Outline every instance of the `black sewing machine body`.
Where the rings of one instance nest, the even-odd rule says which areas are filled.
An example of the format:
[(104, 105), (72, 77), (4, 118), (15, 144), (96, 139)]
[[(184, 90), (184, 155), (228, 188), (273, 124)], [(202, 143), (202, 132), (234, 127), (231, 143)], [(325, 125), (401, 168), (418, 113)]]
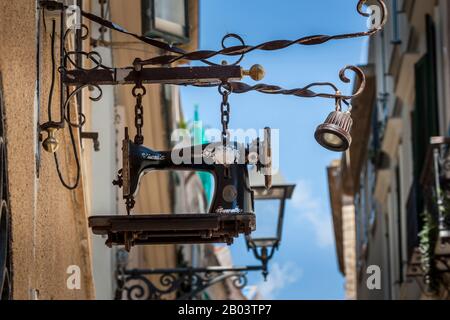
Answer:
[[(131, 141), (126, 130), (122, 148), (123, 158), (123, 166), (115, 183), (123, 188), (123, 196), (127, 204), (134, 203), (134, 198), (138, 192), (140, 180), (145, 174), (155, 170), (179, 170), (206, 171), (213, 175), (215, 183), (214, 194), (208, 213), (188, 214), (161, 214), (137, 215), (93, 216), (89, 218), (89, 224), (95, 234), (108, 235), (107, 246), (124, 244), (127, 249), (134, 245), (145, 244), (192, 243), (224, 243), (231, 244), (234, 238), (242, 234), (249, 235), (256, 227), (256, 220), (254, 212), (253, 193), (250, 187), (248, 171), (248, 165), (253, 164), (260, 168), (270, 168), (270, 129), (266, 129), (264, 143), (260, 146), (259, 139), (248, 147), (238, 143), (229, 144), (225, 146), (221, 143), (215, 143), (193, 146), (182, 147), (171, 151), (155, 151), (149, 148)], [(266, 185), (270, 186), (270, 175), (266, 174)]]
[[(142, 145), (135, 144), (130, 140), (125, 140), (123, 148), (128, 149), (123, 155), (129, 154), (123, 160), (124, 165), (122, 170), (123, 180), (123, 197), (135, 196), (138, 192), (139, 183), (142, 176), (154, 170), (180, 170), (205, 171), (212, 174), (215, 182), (214, 193), (209, 211), (209, 213), (254, 213), (253, 196), (248, 177), (248, 161), (245, 159), (248, 154), (248, 149), (241, 144), (236, 143), (226, 149), (229, 152), (235, 152), (236, 156), (232, 164), (223, 164), (220, 158), (223, 153), (224, 148), (222, 143), (205, 144), (198, 146), (191, 146), (171, 151), (154, 151)], [(179, 161), (174, 161), (173, 155), (179, 155)], [(127, 174), (129, 178), (124, 178)]]

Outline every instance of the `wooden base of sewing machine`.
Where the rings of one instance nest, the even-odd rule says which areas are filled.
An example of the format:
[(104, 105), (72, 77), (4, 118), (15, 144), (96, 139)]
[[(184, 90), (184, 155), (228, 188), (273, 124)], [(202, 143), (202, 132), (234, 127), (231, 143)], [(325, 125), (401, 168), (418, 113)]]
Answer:
[(251, 213), (235, 214), (216, 214), (207, 213), (203, 214), (166, 214), (144, 215), (119, 215), (107, 216), (105, 215), (89, 217), (89, 225), (92, 229), (93, 233), (99, 235), (107, 235), (106, 245), (110, 247), (114, 245), (124, 245), (128, 251), (133, 245), (166, 244), (186, 244), (209, 243), (225, 243), (229, 244), (233, 243), (233, 239), (241, 234), (249, 235), (256, 227), (256, 220), (255, 215)]

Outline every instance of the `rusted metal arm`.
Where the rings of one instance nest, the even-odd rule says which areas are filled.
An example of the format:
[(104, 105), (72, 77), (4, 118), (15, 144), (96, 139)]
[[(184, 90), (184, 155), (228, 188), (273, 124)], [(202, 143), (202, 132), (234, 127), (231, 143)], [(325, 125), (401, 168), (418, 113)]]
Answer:
[[(347, 66), (339, 71), (339, 76), (341, 81), (348, 84), (350, 80), (346, 75), (346, 71), (350, 70), (354, 72), (359, 81), (359, 87), (350, 95), (343, 95), (336, 85), (330, 82), (314, 82), (302, 88), (288, 89), (284, 89), (276, 85), (262, 84), (257, 84), (252, 86), (242, 82), (231, 82), (224, 84), (224, 88), (238, 94), (254, 91), (267, 94), (272, 94), (291, 95), (299, 97), (308, 98), (319, 97), (333, 99), (350, 100), (358, 96), (364, 91), (366, 84), (366, 78), (364, 72), (359, 67), (353, 66)], [(319, 86), (322, 87), (328, 87), (335, 91), (334, 93), (322, 93), (311, 90), (311, 88)], [(202, 84), (197, 84), (198, 86), (202, 86)]]
[(229, 66), (211, 66), (189, 67), (173, 67), (143, 68), (140, 72), (130, 68), (92, 69), (91, 70), (81, 69), (67, 70), (62, 72), (64, 76), (63, 80), (65, 84), (70, 86), (91, 85), (105, 85), (128, 84), (133, 84), (139, 81), (144, 84), (147, 83), (179, 84), (199, 84), (204, 83), (213, 84), (217, 84), (241, 79), (243, 75), (242, 67), (231, 65)]

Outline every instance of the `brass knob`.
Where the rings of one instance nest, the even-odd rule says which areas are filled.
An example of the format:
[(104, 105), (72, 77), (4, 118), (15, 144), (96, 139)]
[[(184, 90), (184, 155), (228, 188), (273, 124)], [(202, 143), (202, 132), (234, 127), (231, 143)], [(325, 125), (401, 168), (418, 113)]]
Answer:
[(265, 75), (265, 72), (264, 67), (258, 64), (254, 64), (250, 69), (251, 70), (242, 70), (242, 75), (245, 76), (249, 76), (255, 81), (259, 81), (263, 79)]
[(58, 130), (59, 129), (50, 127), (50, 128), (47, 129), (47, 134), (48, 134), (47, 138), (43, 141), (43, 147), (45, 151), (52, 153), (56, 152), (59, 146), (59, 143), (55, 136)]

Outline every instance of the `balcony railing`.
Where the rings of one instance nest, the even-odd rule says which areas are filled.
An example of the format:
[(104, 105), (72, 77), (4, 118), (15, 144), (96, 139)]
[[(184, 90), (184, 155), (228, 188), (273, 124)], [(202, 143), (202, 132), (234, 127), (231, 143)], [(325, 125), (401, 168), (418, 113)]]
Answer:
[(408, 276), (423, 277), (425, 283), (432, 289), (437, 289), (443, 274), (450, 272), (450, 137), (438, 137), (431, 137), (420, 178), (411, 189), (407, 206), (408, 212), (408, 220), (407, 224), (408, 234), (408, 247), (409, 261)]
[(441, 137), (439, 136), (430, 138), (430, 145), (428, 150), (421, 177), (421, 184), (424, 195), (425, 206), (434, 219), (438, 222), (438, 239), (441, 245), (445, 245), (450, 243), (450, 147), (450, 137)]

